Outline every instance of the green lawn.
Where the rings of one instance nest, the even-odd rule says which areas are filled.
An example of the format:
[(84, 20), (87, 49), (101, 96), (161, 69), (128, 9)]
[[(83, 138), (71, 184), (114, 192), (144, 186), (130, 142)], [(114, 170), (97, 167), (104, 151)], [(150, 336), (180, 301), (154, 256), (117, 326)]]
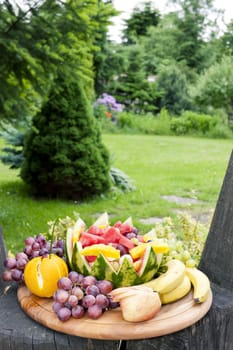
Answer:
[[(103, 139), (114, 159), (113, 166), (122, 170), (134, 180), (136, 190), (126, 194), (122, 194), (114, 192), (106, 196), (83, 203), (57, 200), (36, 200), (27, 196), (23, 183), (17, 175), (17, 171), (10, 170), (0, 163), (0, 224), (3, 230), (8, 249), (13, 251), (18, 250), (22, 247), (24, 238), (29, 235), (34, 235), (40, 232), (46, 232), (48, 228), (47, 221), (67, 216), (73, 217), (75, 211), (89, 224), (102, 212), (107, 211), (111, 216), (113, 221), (120, 220), (125, 220), (128, 216), (132, 216), (135, 226), (146, 232), (151, 228), (140, 223), (139, 218), (174, 216), (174, 209), (183, 209), (201, 214), (207, 212), (215, 207), (218, 196), (232, 149), (232, 140), (217, 140), (200, 138), (135, 135), (109, 135), (103, 135)], [(162, 195), (173, 195), (201, 199), (202, 204), (187, 207), (163, 200)]]

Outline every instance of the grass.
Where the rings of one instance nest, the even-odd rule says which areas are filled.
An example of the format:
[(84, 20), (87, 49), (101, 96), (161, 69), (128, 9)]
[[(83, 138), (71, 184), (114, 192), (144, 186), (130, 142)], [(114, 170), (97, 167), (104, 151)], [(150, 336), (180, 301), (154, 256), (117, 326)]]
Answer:
[[(111, 216), (113, 221), (120, 220), (125, 220), (128, 216), (132, 216), (134, 224), (142, 230), (146, 232), (152, 227), (141, 223), (138, 219), (153, 217), (175, 216), (174, 209), (183, 209), (201, 214), (215, 208), (216, 203), (228, 163), (232, 149), (232, 140), (216, 140), (186, 137), (104, 134), (103, 139), (114, 159), (113, 166), (119, 168), (132, 178), (137, 190), (124, 194), (113, 191), (107, 195), (82, 203), (72, 201), (56, 200), (38, 200), (28, 197), (24, 185), (18, 176), (18, 172), (9, 169), (0, 162), (0, 220), (8, 250), (17, 251), (22, 248), (24, 238), (29, 235), (34, 235), (48, 230), (48, 221), (53, 220), (59, 217), (74, 216), (74, 212), (79, 213), (89, 226), (101, 212), (107, 211)], [(162, 195), (173, 195), (200, 199), (202, 204), (187, 207), (163, 200)]]

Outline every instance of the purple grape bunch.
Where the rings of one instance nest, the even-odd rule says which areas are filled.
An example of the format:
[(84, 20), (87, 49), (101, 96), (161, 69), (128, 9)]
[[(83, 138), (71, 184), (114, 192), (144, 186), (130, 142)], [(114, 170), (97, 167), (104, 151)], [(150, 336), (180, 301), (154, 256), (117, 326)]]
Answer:
[(109, 295), (113, 288), (112, 282), (105, 280), (98, 280), (93, 276), (85, 276), (75, 271), (70, 271), (67, 277), (62, 277), (58, 282), (58, 288), (54, 294), (53, 310), (61, 321), (67, 321), (72, 317), (76, 319), (82, 318), (86, 314), (93, 319), (98, 319), (106, 310), (115, 308), (119, 306), (119, 304), (112, 301)]
[(25, 243), (23, 251), (18, 253), (14, 256), (8, 256), (5, 260), (4, 264), (5, 270), (2, 275), (2, 279), (7, 282), (9, 281), (22, 282), (24, 281), (24, 275), (23, 275), (27, 262), (33, 258), (40, 256), (43, 257), (49, 257), (50, 251), (55, 254), (56, 254), (60, 257), (64, 258), (64, 241), (60, 239), (52, 243), (52, 250), (51, 247), (51, 243), (47, 240), (45, 236), (40, 234), (35, 237), (27, 237), (24, 243)]

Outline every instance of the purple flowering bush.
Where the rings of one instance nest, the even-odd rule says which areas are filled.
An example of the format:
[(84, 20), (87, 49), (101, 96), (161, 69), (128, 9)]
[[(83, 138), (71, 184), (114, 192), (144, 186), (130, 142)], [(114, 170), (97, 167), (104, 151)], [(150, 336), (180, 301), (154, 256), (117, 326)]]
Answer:
[(115, 98), (113, 96), (106, 94), (108, 93), (103, 93), (101, 97), (96, 100), (96, 103), (99, 105), (104, 105), (109, 112), (118, 112), (118, 113), (122, 112), (123, 109), (121, 104), (116, 102)]
[(113, 120), (116, 114), (122, 112), (123, 108), (123, 106), (119, 103), (117, 103), (115, 98), (112, 96), (106, 93), (103, 93), (101, 97), (100, 97), (95, 101), (94, 108), (95, 114), (98, 119), (104, 115)]

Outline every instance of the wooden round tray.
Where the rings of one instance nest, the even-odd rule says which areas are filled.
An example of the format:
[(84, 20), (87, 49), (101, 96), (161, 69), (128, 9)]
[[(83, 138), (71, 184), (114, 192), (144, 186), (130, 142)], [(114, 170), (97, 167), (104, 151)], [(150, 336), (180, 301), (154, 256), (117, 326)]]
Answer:
[(208, 299), (203, 303), (199, 304), (195, 304), (192, 297), (193, 293), (192, 291), (185, 297), (178, 301), (170, 304), (164, 305), (154, 318), (148, 321), (133, 323), (127, 322), (123, 320), (120, 308), (105, 312), (99, 319), (93, 320), (86, 316), (80, 319), (76, 319), (72, 318), (65, 322), (60, 321), (52, 309), (53, 299), (41, 298), (35, 296), (24, 286), (19, 286), (17, 295), (19, 303), (21, 307), (31, 318), (45, 326), (57, 331), (68, 334), (78, 336), (89, 338), (111, 340), (144, 339), (169, 334), (180, 330), (192, 325), (202, 318), (207, 313), (211, 306), (212, 302), (212, 293), (210, 292)]

